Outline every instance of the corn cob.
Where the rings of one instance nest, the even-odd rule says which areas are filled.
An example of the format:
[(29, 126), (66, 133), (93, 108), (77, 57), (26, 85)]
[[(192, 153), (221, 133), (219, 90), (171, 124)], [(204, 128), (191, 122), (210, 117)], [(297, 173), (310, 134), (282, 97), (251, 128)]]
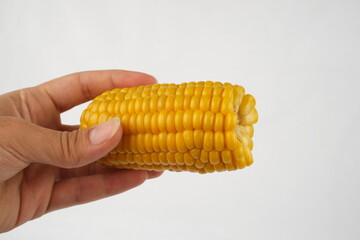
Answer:
[(206, 81), (208, 82), (197, 82), (183, 83), (179, 85), (173, 84), (161, 84), (110, 90), (96, 97), (82, 114), (80, 128), (84, 129), (106, 121), (116, 116), (121, 119), (124, 133), (123, 138), (116, 148), (98, 162), (106, 166), (124, 169), (130, 169), (186, 171), (204, 173), (220, 171), (241, 169), (254, 163), (251, 151), (253, 147), (252, 137), (254, 132), (253, 124), (257, 122), (258, 116), (255, 106), (255, 100), (251, 95), (246, 94), (243, 87), (226, 83)]

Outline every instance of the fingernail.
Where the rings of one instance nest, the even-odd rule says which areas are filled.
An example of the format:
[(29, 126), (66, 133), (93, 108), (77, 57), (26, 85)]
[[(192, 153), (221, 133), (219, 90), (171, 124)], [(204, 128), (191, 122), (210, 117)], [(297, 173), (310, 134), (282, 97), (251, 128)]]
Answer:
[(94, 145), (98, 145), (104, 142), (114, 136), (115, 132), (116, 133), (120, 126), (120, 118), (119, 120), (118, 116), (96, 126), (91, 131), (89, 135), (89, 139), (92, 144)]

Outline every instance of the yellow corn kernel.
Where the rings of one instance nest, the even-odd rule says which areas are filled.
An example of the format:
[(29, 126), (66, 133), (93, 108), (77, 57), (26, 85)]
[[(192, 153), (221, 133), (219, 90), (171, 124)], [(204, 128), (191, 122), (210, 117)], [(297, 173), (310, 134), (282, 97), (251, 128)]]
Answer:
[(175, 94), (177, 96), (184, 96), (185, 94), (184, 93), (186, 85), (185, 83), (184, 85), (182, 85), (178, 86), (177, 90)]
[(144, 154), (142, 155), (144, 163), (147, 165), (152, 165), (153, 164), (151, 160), (151, 155), (147, 153), (148, 154)]
[(136, 134), (137, 132), (137, 128), (136, 130), (137, 124), (136, 125), (137, 115), (135, 114), (130, 114), (129, 121), (129, 129), (131, 134)]
[(214, 86), (212, 95), (215, 96), (222, 96), (222, 93), (224, 88), (222, 86), (220, 87), (215, 87)]
[(243, 116), (249, 113), (254, 109), (256, 102), (252, 95), (248, 94), (243, 97), (238, 113), (242, 116)]
[(195, 148), (190, 151), (191, 156), (195, 159), (199, 159), (200, 157), (200, 155), (201, 151), (199, 149)]
[(166, 132), (166, 126), (167, 116), (167, 112), (164, 110), (163, 110), (159, 113), (158, 118), (158, 126), (159, 132)]
[(226, 131), (225, 134), (225, 139), (226, 147), (230, 150), (231, 150), (235, 149), (237, 140), (236, 134), (232, 131)]
[(201, 153), (200, 158), (201, 162), (206, 163), (209, 161), (209, 152), (204, 150), (202, 150)]
[(101, 102), (100, 102), (98, 106), (98, 112), (100, 113), (107, 112), (107, 106), (109, 105), (110, 101), (106, 100)]
[(204, 134), (203, 146), (204, 150), (209, 151), (213, 149), (214, 141), (213, 132), (209, 131), (206, 131)]
[(206, 95), (204, 96), (202, 96), (200, 100), (199, 107), (200, 110), (204, 112), (209, 111), (211, 106), (211, 97)]
[(242, 137), (241, 135), (240, 142), (243, 144), (241, 145), (248, 147), (251, 151), (253, 147), (253, 142), (251, 138), (245, 135), (243, 135)]
[(249, 136), (250, 138), (253, 137), (254, 132), (253, 125), (245, 125), (243, 126), (239, 126), (239, 130), (241, 135)]
[(191, 99), (193, 97), (189, 96), (184, 96), (183, 105), (183, 110), (185, 110), (190, 109)]
[(159, 136), (157, 134), (153, 134), (152, 139), (152, 146), (154, 151), (156, 152), (160, 152), (161, 148), (160, 150), (159, 140)]
[(189, 130), (193, 129), (192, 122), (193, 122), (192, 117), (193, 113), (192, 111), (188, 109), (189, 110), (185, 110), (183, 116), (183, 126), (185, 130)]
[(178, 151), (182, 153), (187, 151), (187, 150), (183, 136), (183, 133), (181, 132), (177, 132), (176, 135), (176, 146)]
[(179, 152), (178, 152), (176, 153), (175, 154), (175, 160), (178, 165), (184, 165), (184, 154)]
[(225, 131), (229, 131), (230, 129), (230, 131), (234, 129), (236, 125), (237, 117), (236, 113), (232, 112), (230, 112), (225, 115), (224, 124), (224, 129)]
[(214, 138), (214, 146), (215, 150), (220, 152), (223, 151), (223, 150), (225, 146), (225, 141), (223, 132), (219, 131), (217, 131), (216, 133), (215, 131)]
[(137, 144), (139, 153), (146, 153), (145, 138), (145, 134), (137, 134)]
[(168, 150), (167, 147), (167, 134), (164, 132), (160, 132), (158, 135), (159, 146), (161, 151), (164, 152), (166, 152)]
[(227, 114), (227, 113), (232, 111), (233, 106), (232, 105), (232, 99), (228, 97), (223, 97), (221, 103), (220, 108), (220, 112), (223, 114)]
[(174, 111), (178, 111), (183, 109), (184, 96), (182, 95), (177, 95), (176, 97), (175, 95), (174, 104)]
[(203, 148), (203, 141), (204, 135), (204, 131), (200, 130), (195, 130), (194, 133), (194, 143), (196, 148), (201, 149)]
[(137, 139), (137, 135), (130, 135), (129, 138), (129, 143), (131, 144), (129, 144), (131, 152), (136, 153), (140, 152), (138, 150)]
[(226, 86), (228, 87), (224, 87), (222, 94), (223, 99), (224, 97), (231, 98), (233, 97), (234, 88), (231, 86)]
[(187, 96), (193, 96), (194, 90), (195, 90), (195, 86), (193, 85), (187, 84), (186, 88), (185, 86), (184, 95)]
[(176, 165), (175, 156), (175, 154), (171, 152), (167, 152), (166, 154), (166, 158), (169, 164), (172, 165)]
[(152, 153), (151, 154), (151, 161), (156, 165), (160, 164), (159, 158), (158, 157), (158, 153), (154, 152)]
[(123, 131), (123, 139), (109, 154), (98, 161), (102, 165), (118, 168), (130, 169), (186, 171), (204, 173), (230, 171), (243, 168), (252, 164), (253, 160), (251, 151), (253, 147), (252, 139), (254, 132), (253, 124), (258, 121), (258, 114), (255, 107), (256, 101), (250, 94), (246, 94), (243, 87), (226, 83), (208, 81), (177, 84), (157, 84), (146, 86), (109, 90), (95, 98), (84, 111), (80, 119), (81, 123), (80, 128), (84, 129), (102, 123), (116, 116), (121, 119)]
[(219, 113), (216, 113), (215, 117), (214, 126), (214, 131), (222, 131), (223, 129), (223, 123), (224, 119), (223, 121), (224, 117), (223, 114)]
[(114, 106), (114, 113), (117, 115), (121, 114), (120, 113), (121, 102), (124, 100), (119, 100), (115, 99), (116, 102)]
[(175, 128), (177, 132), (182, 132), (184, 130), (183, 125), (183, 119), (184, 111), (182, 110), (178, 110), (180, 111), (176, 111), (175, 116)]
[(183, 132), (183, 136), (186, 147), (191, 150), (192, 149), (195, 147), (194, 138), (194, 134), (192, 130), (186, 130)]
[(135, 113), (135, 99), (130, 99), (128, 105), (128, 113), (133, 114), (131, 113)]
[(194, 96), (201, 96), (202, 94), (203, 88), (205, 87), (198, 85), (197, 85), (194, 90)]
[(254, 109), (248, 114), (244, 116), (242, 116), (241, 121), (242, 124), (244, 125), (248, 125), (256, 123), (258, 119), (258, 114), (256, 108), (252, 108)]
[(212, 96), (213, 87), (209, 86), (204, 86), (202, 94), (202, 96)]
[(160, 111), (164, 109), (165, 109), (166, 99), (167, 101), (167, 96), (163, 95), (160, 95), (157, 103), (157, 107), (158, 111)]
[(120, 144), (124, 145), (123, 146), (124, 151), (129, 154), (133, 153), (132, 152), (130, 148), (130, 136), (128, 136), (124, 135)]
[(168, 112), (166, 120), (166, 128), (167, 132), (171, 132), (174, 133), (176, 132), (175, 121), (175, 112), (173, 111), (169, 112)]
[(168, 133), (167, 136), (167, 140), (166, 138), (168, 150), (170, 152), (175, 152), (177, 151), (176, 142), (176, 134), (174, 133)]
[(198, 158), (195, 162), (195, 167), (199, 169), (205, 168), (204, 167), (206, 164), (199, 159)]
[(160, 95), (165, 95), (165, 94), (168, 84), (161, 84), (159, 87), (157, 94)]
[(211, 173), (215, 171), (214, 166), (212, 164), (208, 163), (207, 163), (204, 169), (207, 173)]
[(159, 113), (157, 112), (156, 112), (152, 114), (151, 119), (151, 129), (152, 133), (156, 134), (159, 133), (158, 124), (158, 117)]
[(168, 160), (167, 162), (166, 154), (163, 152), (159, 152), (158, 155), (159, 160), (160, 164), (165, 165), (169, 165)]
[(211, 108), (210, 108), (212, 112), (216, 113), (220, 111), (221, 103), (221, 97), (218, 95), (216, 95), (212, 97), (211, 102)]
[(108, 120), (109, 120), (112, 115), (108, 114), (110, 113), (104, 112), (100, 114), (99, 117), (98, 122), (99, 122), (98, 124), (102, 123)]
[(225, 150), (221, 152), (221, 156), (222, 162), (224, 162), (226, 164), (230, 164), (232, 161), (232, 156), (230, 151), (229, 150)]
[(144, 88), (142, 92), (142, 96), (141, 94), (142, 97), (146, 97), (150, 96), (150, 90), (145, 88)]
[(194, 96), (196, 95), (192, 96), (190, 103), (190, 110), (194, 111), (198, 109), (199, 109), (200, 100), (200, 96)]
[(204, 112), (203, 114), (203, 112), (199, 110), (195, 110), (193, 113), (193, 117), (192, 120), (193, 120), (192, 124), (193, 128), (198, 130), (202, 129), (203, 125)]
[(209, 154), (209, 161), (212, 165), (216, 165), (220, 163), (220, 156), (219, 151), (210, 151)]
[(131, 164), (135, 163), (134, 156), (134, 154), (126, 154), (125, 157), (126, 161)]
[(125, 153), (124, 147), (122, 143), (119, 143), (115, 149), (117, 150), (114, 152), (121, 153)]
[(245, 147), (244, 148), (244, 156), (246, 163), (247, 166), (249, 166), (253, 163), (253, 159), (252, 154), (249, 148)]
[(86, 125), (91, 126), (96, 125), (98, 122), (98, 114), (97, 112), (93, 112), (93, 114), (92, 112), (88, 120), (88, 124)]
[[(147, 133), (152, 133), (152, 129), (151, 125), (152, 115), (151, 113), (146, 113), (144, 116), (144, 132)], [(124, 124), (123, 122), (123, 118), (122, 120), (122, 124)]]
[(225, 164), (226, 169), (227, 171), (231, 171), (235, 170), (235, 165), (231, 163), (227, 163), (229, 164)]
[[(129, 112), (127, 110), (129, 104), (129, 100), (128, 99), (124, 99), (121, 103), (119, 110), (120, 115), (122, 115)], [(95, 111), (92, 109), (93, 112), (97, 112)]]
[(135, 99), (134, 109), (135, 113), (140, 113), (142, 110), (143, 101), (144, 99), (140, 97), (139, 97)]
[(215, 171), (220, 172), (227, 170), (226, 169), (225, 164), (220, 162), (219, 164), (215, 165), (214, 166)]
[[(125, 96), (125, 94), (119, 91), (118, 91), (115, 96), (115, 100), (124, 100)], [(99, 96), (101, 96), (100, 94)]]
[(152, 97), (151, 95), (149, 106), (149, 110), (151, 113), (155, 113), (157, 110), (158, 103), (159, 97), (158, 95), (153, 95)]
[(176, 84), (169, 84), (169, 85), (165, 92), (165, 95), (170, 96), (175, 96), (177, 88)]
[(185, 165), (189, 166), (194, 165), (195, 161), (195, 160), (191, 155), (191, 154), (187, 152), (187, 153), (184, 154), (184, 161)]
[(206, 131), (210, 131), (214, 129), (214, 125), (215, 115), (213, 112), (209, 111), (208, 111), (206, 112), (205, 113), (204, 118), (203, 129)]
[(140, 133), (145, 133), (144, 121), (145, 115), (143, 112), (141, 112), (137, 114), (136, 117), (137, 132)]
[(191, 172), (198, 172), (198, 170), (194, 165), (194, 163), (190, 164), (192, 165), (186, 165), (186, 169), (184, 170)]
[(130, 87), (125, 95), (125, 99), (132, 99), (132, 97), (133, 93), (137, 90), (136, 89), (135, 87), (131, 87), (131, 89)]
[(144, 137), (144, 142), (146, 151), (148, 152), (152, 152), (153, 150), (153, 142), (152, 144), (153, 135), (149, 133), (146, 133)]
[(134, 160), (136, 164), (142, 165), (146, 164), (144, 162), (141, 154), (134, 154)]

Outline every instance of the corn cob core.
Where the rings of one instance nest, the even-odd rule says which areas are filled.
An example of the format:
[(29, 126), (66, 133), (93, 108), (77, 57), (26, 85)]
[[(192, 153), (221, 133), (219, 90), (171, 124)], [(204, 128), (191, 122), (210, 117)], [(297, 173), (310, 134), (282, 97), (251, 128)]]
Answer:
[(227, 83), (213, 82), (197, 82), (183, 83), (179, 85), (173, 84), (161, 84), (110, 90), (96, 97), (82, 114), (80, 128), (84, 129), (103, 122), (117, 116), (121, 119), (124, 133), (123, 138), (116, 148), (98, 162), (106, 166), (124, 169), (132, 169), (186, 171), (205, 173), (220, 171), (241, 169), (252, 164), (253, 160), (251, 152), (253, 146), (252, 137), (254, 132), (253, 124), (257, 122), (258, 116), (255, 106), (255, 100), (250, 94), (245, 95), (244, 87)]

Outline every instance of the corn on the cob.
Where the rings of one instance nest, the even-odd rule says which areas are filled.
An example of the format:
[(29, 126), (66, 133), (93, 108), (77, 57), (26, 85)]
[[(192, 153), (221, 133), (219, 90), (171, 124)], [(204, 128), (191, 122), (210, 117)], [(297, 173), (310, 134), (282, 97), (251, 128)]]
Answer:
[(84, 112), (81, 117), (81, 130), (106, 121), (118, 115), (121, 120), (124, 132), (123, 139), (113, 151), (99, 161), (100, 164), (117, 168), (132, 169), (159, 170), (187, 171), (203, 173), (208, 173), (216, 171), (233, 170), (240, 169), (253, 163), (251, 151), (253, 147), (252, 137), (254, 132), (253, 124), (257, 122), (258, 116), (255, 106), (255, 100), (250, 94), (245, 95), (244, 87), (227, 83), (209, 82), (197, 82), (183, 83), (179, 85), (173, 84), (160, 84), (111, 90), (97, 96)]

